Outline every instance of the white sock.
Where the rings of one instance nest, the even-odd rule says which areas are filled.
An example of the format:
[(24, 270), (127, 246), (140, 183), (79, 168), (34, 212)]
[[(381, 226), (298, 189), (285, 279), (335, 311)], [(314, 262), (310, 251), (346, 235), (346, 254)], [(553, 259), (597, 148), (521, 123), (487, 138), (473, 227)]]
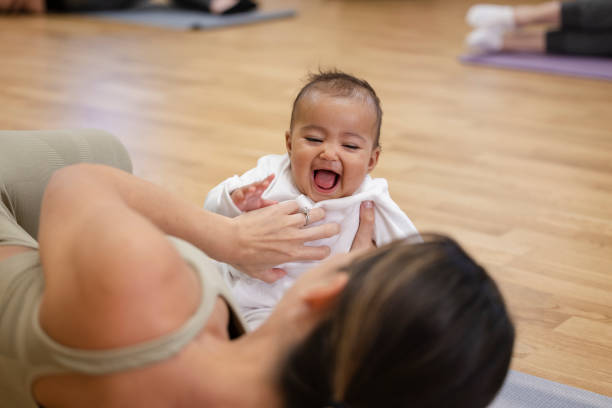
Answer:
[(470, 49), (482, 52), (492, 52), (501, 50), (503, 43), (503, 38), (505, 31), (503, 30), (492, 28), (480, 28), (472, 31), (466, 38), (466, 43)]
[(497, 27), (501, 29), (509, 30), (515, 28), (514, 13), (514, 9), (510, 6), (506, 6), (486, 4), (479, 4), (471, 7), (466, 14), (466, 20), (469, 25), (480, 28), (493, 27)]

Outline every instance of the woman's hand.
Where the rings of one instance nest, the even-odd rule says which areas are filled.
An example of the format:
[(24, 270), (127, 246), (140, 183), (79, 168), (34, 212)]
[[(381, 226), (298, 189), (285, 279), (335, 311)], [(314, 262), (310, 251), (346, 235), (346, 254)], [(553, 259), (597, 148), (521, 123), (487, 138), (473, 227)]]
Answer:
[[(287, 274), (284, 270), (272, 267), (290, 261), (315, 260), (321, 260), (329, 255), (330, 249), (326, 246), (305, 246), (305, 242), (331, 237), (339, 233), (339, 224), (331, 223), (305, 228), (305, 215), (299, 212), (299, 205), (294, 201), (287, 201), (278, 204), (249, 212), (232, 219), (234, 228), (234, 239), (231, 243), (230, 260), (224, 260), (251, 276), (266, 282), (271, 283), (281, 278)], [(322, 220), (325, 214), (323, 208), (313, 208), (309, 214), (309, 224)]]
[(374, 224), (375, 220), (374, 209), (374, 203), (371, 201), (365, 201), (361, 203), (360, 210), (360, 215), (359, 226), (351, 247), (351, 251), (358, 250), (365, 250), (376, 247), (374, 240)]

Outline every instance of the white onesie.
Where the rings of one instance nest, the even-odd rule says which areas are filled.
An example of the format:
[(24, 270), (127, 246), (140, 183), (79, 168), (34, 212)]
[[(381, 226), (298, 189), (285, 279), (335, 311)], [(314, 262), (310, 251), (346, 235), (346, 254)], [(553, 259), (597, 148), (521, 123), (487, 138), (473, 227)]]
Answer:
[[(341, 226), (339, 235), (307, 243), (313, 246), (325, 245), (330, 247), (332, 254), (349, 252), (359, 224), (359, 211), (361, 202), (371, 199), (375, 204), (375, 241), (378, 247), (395, 239), (409, 236), (418, 232), (411, 221), (390, 197), (386, 180), (381, 178), (373, 179), (367, 174), (362, 184), (351, 196), (315, 202), (299, 192), (292, 179), (289, 156), (285, 155), (266, 155), (259, 159), (256, 167), (239, 176), (234, 176), (226, 180), (211, 190), (205, 201), (204, 207), (208, 210), (230, 217), (234, 217), (243, 213), (235, 205), (229, 194), (234, 190), (257, 181), (261, 181), (271, 174), (276, 175), (261, 197), (265, 199), (279, 201), (296, 200), (301, 208), (322, 207), (325, 211), (325, 219), (311, 225), (316, 225), (327, 222), (336, 222)], [(314, 266), (319, 261), (289, 262), (279, 266), (287, 272), (286, 276), (271, 284), (250, 277), (226, 264), (221, 264), (221, 269), (239, 307), (251, 329), (258, 327), (269, 315), (284, 293), (295, 281), (300, 274)]]

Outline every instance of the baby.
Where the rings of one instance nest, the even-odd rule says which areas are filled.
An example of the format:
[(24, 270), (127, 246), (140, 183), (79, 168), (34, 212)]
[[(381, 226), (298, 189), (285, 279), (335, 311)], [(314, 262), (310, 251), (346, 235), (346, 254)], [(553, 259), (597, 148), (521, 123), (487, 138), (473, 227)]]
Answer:
[[(203, 206), (207, 209), (231, 217), (281, 201), (296, 200), (303, 212), (315, 207), (322, 207), (325, 211), (325, 220), (318, 222), (335, 222), (340, 224), (341, 233), (333, 237), (312, 242), (312, 245), (328, 245), (333, 253), (349, 252), (358, 227), (361, 202), (373, 202), (375, 211), (375, 230), (373, 240), (377, 246), (416, 233), (414, 225), (390, 197), (386, 180), (370, 178), (369, 174), (376, 166), (380, 152), (379, 139), (382, 115), (379, 98), (367, 82), (341, 72), (333, 71), (312, 75), (295, 99), (289, 129), (285, 135), (287, 154), (263, 156), (259, 159), (256, 167), (239, 176), (229, 178), (210, 191)], [(247, 322), (253, 330), (267, 318), (278, 301), (300, 274), (313, 266), (314, 262), (293, 262), (278, 266), (288, 272), (285, 276), (271, 284), (248, 276), (226, 264), (222, 264), (223, 273)]]

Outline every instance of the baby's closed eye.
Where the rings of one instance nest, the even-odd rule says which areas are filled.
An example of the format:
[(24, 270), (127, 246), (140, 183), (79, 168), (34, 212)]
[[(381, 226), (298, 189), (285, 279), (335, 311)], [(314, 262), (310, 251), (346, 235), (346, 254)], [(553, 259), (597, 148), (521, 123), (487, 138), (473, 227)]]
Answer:
[(343, 144), (343, 147), (347, 148), (351, 150), (357, 150), (361, 148), (360, 146), (353, 144)]
[(310, 137), (308, 136), (304, 138), (306, 139), (306, 140), (310, 142), (321, 143), (322, 141), (322, 139), (315, 137)]

